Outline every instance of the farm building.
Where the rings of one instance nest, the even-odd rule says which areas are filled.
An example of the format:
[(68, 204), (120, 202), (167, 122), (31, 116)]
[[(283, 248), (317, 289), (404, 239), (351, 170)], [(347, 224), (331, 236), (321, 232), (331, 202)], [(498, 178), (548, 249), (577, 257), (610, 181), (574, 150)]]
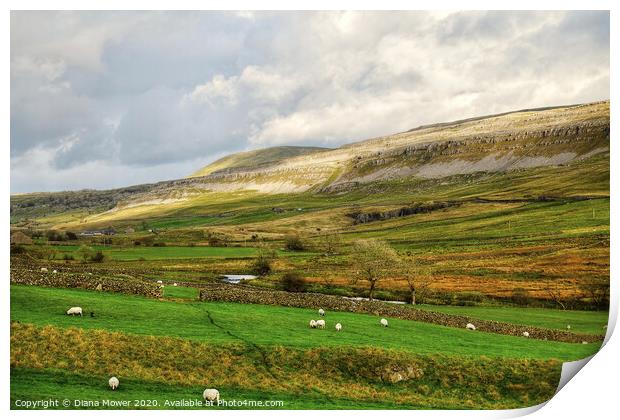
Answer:
[(79, 234), (81, 236), (92, 236), (111, 235), (115, 235), (116, 233), (117, 232), (113, 229), (109, 228), (108, 229), (98, 230), (94, 230), (84, 231)]

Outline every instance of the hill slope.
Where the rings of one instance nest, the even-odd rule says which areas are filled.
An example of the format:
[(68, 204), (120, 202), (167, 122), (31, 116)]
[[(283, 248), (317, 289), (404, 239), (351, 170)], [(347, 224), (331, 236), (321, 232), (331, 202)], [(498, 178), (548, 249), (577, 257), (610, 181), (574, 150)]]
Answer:
[[(223, 158), (200, 170), (188, 178), (113, 190), (31, 194), (11, 196), (11, 219), (13, 223), (36, 219), (46, 225), (60, 226), (78, 220), (85, 224), (101, 224), (119, 220), (151, 218), (159, 215), (181, 217), (198, 214), (202, 216), (220, 218), (225, 212), (238, 211), (241, 198), (264, 194), (307, 194), (317, 209), (326, 205), (338, 195), (360, 192), (366, 201), (376, 192), (402, 194), (404, 189), (413, 194), (408, 200), (437, 200), (440, 192), (444, 199), (460, 199), (467, 196), (514, 198), (541, 195), (569, 196), (591, 194), (607, 196), (609, 192), (609, 101), (588, 104), (520, 111), (421, 127), (410, 131), (349, 144), (336, 149), (280, 147), (240, 153)], [(442, 185), (453, 185), (447, 195)], [(294, 207), (306, 207), (308, 203), (298, 203)]]
[(206, 176), (221, 171), (228, 171), (244, 169), (254, 169), (263, 165), (276, 163), (285, 159), (317, 152), (329, 150), (328, 148), (312, 147), (280, 146), (232, 154), (224, 157), (200, 169), (188, 177), (195, 177)]

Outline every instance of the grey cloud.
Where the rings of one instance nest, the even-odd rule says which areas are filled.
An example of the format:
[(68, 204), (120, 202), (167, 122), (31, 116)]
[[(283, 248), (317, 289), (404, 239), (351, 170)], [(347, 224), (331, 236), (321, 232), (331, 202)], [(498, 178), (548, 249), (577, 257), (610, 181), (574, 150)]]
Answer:
[[(11, 159), (21, 164), (12, 166), (12, 190), (56, 188), (62, 182), (81, 187), (115, 185), (126, 175), (129, 183), (183, 176), (221, 154), (278, 144), (311, 144), (332, 146), (406, 129), (422, 124), (520, 108), (605, 99), (609, 97), (609, 12), (255, 12), (251, 14), (216, 12), (11, 12)], [(69, 181), (69, 174), (86, 174), (89, 167), (114, 168), (115, 180), (101, 181), (85, 176)], [(48, 171), (44, 184), (30, 167), (44, 167)]]

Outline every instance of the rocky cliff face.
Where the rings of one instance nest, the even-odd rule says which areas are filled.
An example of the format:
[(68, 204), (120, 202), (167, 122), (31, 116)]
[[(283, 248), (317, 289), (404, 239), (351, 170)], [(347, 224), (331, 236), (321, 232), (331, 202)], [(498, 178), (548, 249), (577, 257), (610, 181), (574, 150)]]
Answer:
[(222, 191), (241, 189), (252, 189), (269, 193), (300, 192), (315, 188), (325, 192), (342, 191), (357, 185), (375, 181), (403, 178), (437, 178), (477, 172), (493, 172), (535, 167), (563, 165), (577, 159), (583, 159), (609, 150), (609, 101), (590, 104), (539, 110), (531, 110), (425, 127), (394, 135), (382, 137), (348, 145), (337, 149), (284, 159), (267, 166), (220, 171), (198, 181), (201, 188)]
[(402, 133), (368, 140), (329, 150), (305, 150), (303, 156), (287, 156), (253, 166), (245, 159), (242, 166), (218, 170), (207, 175), (115, 190), (31, 195), (12, 198), (12, 215), (26, 213), (33, 207), (47, 206), (49, 214), (78, 199), (82, 208), (112, 209), (156, 202), (175, 202), (206, 191), (225, 191), (254, 190), (264, 193), (296, 193), (310, 190), (331, 193), (350, 190), (364, 184), (394, 179), (432, 179), (479, 172), (497, 172), (536, 167), (562, 165), (609, 151), (610, 132), (609, 113), (609, 100), (590, 104), (523, 111), (422, 127)]

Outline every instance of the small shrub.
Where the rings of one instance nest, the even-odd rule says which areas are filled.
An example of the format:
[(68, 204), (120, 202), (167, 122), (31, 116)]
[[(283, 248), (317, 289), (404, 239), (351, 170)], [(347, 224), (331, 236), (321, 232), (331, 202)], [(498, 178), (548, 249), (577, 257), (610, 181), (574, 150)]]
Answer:
[(287, 250), (294, 251), (303, 251), (305, 248), (304, 244), (299, 235), (290, 235), (285, 238), (285, 247)]
[(13, 244), (15, 245), (11, 245), (10, 250), (10, 254), (13, 255), (22, 254), (26, 252), (26, 248), (22, 245), (16, 244), (18, 245)]
[(102, 251), (98, 251), (91, 257), (91, 261), (93, 262), (100, 263), (104, 261), (105, 260), (105, 256), (103, 252)]
[(276, 256), (275, 251), (271, 249), (264, 245), (261, 245), (258, 249), (257, 256), (255, 261), (253, 265), (253, 271), (258, 275), (265, 275), (269, 274), (272, 270), (272, 263)]
[(300, 274), (296, 273), (287, 273), (282, 276), (281, 282), (283, 289), (290, 292), (302, 292), (306, 291), (306, 282), (304, 278)]
[(261, 275), (266, 275), (270, 273), (272, 269), (271, 265), (271, 261), (265, 258), (260, 258), (260, 257), (254, 262), (253, 266), (253, 270), (256, 274)]
[(528, 291), (522, 288), (515, 288), (512, 294), (511, 299), (515, 304), (520, 305), (527, 305), (529, 304), (531, 300)]

